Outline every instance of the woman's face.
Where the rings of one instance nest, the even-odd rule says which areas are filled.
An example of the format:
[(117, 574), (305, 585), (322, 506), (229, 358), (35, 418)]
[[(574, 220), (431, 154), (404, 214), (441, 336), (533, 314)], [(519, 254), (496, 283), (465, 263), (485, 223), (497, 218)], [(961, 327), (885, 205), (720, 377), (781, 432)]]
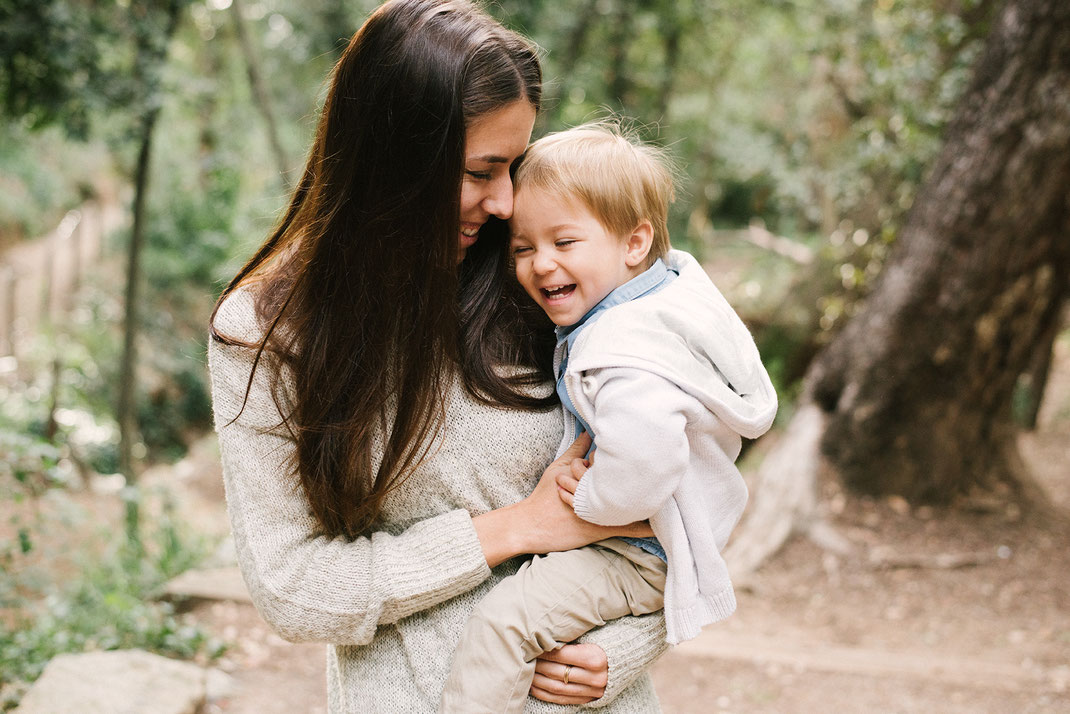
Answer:
[(469, 125), (466, 134), (465, 165), (461, 191), (458, 263), (464, 258), (468, 247), (478, 240), (479, 230), (491, 215), (506, 220), (512, 215), (513, 189), (510, 174), (510, 166), (525, 150), (531, 134), (535, 118), (535, 108), (525, 99), (518, 100), (478, 118)]

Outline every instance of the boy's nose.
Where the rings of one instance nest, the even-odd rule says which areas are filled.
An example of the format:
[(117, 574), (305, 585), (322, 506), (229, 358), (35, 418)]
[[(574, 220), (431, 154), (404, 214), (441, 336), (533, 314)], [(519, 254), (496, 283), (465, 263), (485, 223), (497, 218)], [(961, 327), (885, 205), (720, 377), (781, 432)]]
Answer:
[(548, 253), (544, 252), (541, 253), (537, 252), (533, 261), (533, 270), (538, 274), (542, 275), (550, 273), (556, 267), (556, 263)]

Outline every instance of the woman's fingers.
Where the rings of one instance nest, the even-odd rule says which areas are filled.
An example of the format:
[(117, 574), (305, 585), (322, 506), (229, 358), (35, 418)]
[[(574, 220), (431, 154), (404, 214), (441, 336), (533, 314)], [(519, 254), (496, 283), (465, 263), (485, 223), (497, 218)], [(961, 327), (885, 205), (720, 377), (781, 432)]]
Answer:
[[(583, 694), (584, 690), (589, 689), (576, 684), (562, 685), (560, 681), (553, 680), (540, 675), (535, 675), (529, 694), (537, 699), (558, 704), (569, 704), (574, 705), (583, 704), (597, 699), (600, 695)], [(566, 692), (558, 691), (562, 689), (568, 690)]]
[[(608, 679), (608, 659), (604, 651), (599, 645), (586, 643), (582, 644), (565, 644), (557, 649), (541, 654), (536, 661), (536, 671), (551, 675), (559, 674), (563, 680), (564, 666), (573, 665), (573, 671), (584, 670), (596, 678), (589, 683), (604, 687)], [(569, 678), (571, 682), (575, 678), (570, 674)]]
[(557, 471), (556, 476), (557, 485), (570, 493), (574, 493), (579, 485), (579, 481), (586, 469), (581, 459), (574, 459), (568, 471), (564, 469)]
[[(589, 670), (579, 665), (564, 663), (541, 658), (536, 661), (536, 668), (530, 692), (532, 696), (545, 701), (561, 704), (582, 704), (603, 696), (606, 679), (606, 672)], [(566, 671), (568, 676), (568, 683), (564, 682)], [(568, 659), (587, 659), (582, 656)], [(561, 651), (554, 651), (554, 655)]]

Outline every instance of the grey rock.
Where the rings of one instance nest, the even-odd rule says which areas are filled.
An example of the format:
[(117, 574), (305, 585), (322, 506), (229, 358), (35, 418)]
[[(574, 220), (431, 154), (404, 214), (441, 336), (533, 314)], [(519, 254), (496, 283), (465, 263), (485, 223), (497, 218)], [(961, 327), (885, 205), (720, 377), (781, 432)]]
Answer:
[(115, 651), (60, 655), (52, 659), (16, 709), (16, 714), (196, 714), (204, 704), (206, 695), (206, 671), (199, 666), (170, 659), (139, 650)]
[(250, 596), (237, 566), (222, 567), (188, 570), (165, 584), (159, 593), (160, 597), (183, 598), (195, 598), (213, 600), (226, 600), (251, 603)]

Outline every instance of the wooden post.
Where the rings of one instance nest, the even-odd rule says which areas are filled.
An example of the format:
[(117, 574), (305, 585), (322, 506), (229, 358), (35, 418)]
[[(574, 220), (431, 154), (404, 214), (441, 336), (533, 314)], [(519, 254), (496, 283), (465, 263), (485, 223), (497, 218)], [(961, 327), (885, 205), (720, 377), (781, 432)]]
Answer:
[(53, 357), (51, 368), (51, 377), (49, 409), (45, 427), (45, 437), (48, 441), (53, 442), (58, 430), (58, 424), (56, 418), (56, 413), (58, 408), (61, 383), (61, 364), (58, 354)]
[(99, 263), (105, 256), (106, 248), (106, 233), (105, 210), (104, 204), (99, 200), (93, 203), (93, 234), (95, 237), (95, 247), (94, 260)]
[(82, 270), (85, 219), (84, 212), (75, 211), (76, 222), (70, 237), (72, 262), (70, 279), (67, 294), (67, 310), (73, 308), (76, 294), (80, 285)]
[(15, 271), (11, 266), (5, 265), (0, 272), (0, 282), (3, 286), (4, 305), (3, 322), (3, 348), (0, 354), (16, 356), (15, 333), (16, 301), (17, 279)]
[(45, 238), (43, 248), (44, 261), (42, 278), (43, 280), (40, 324), (47, 329), (52, 323), (53, 290), (54, 278), (56, 244), (59, 233), (59, 227)]

